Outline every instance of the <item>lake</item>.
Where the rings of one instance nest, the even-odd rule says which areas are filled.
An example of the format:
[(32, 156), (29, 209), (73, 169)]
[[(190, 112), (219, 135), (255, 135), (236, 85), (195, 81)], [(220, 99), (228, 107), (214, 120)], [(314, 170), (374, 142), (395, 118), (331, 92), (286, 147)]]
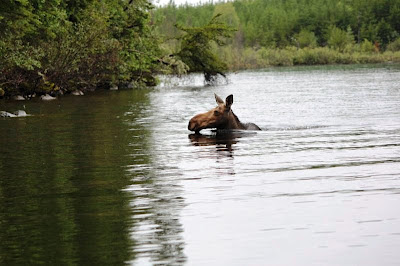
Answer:
[[(51, 102), (29, 101), (0, 101), (0, 110), (12, 112), (23, 108), (30, 116), (21, 118), (0, 118), (0, 265), (31, 264), (178, 265), (398, 265), (400, 256), (400, 65), (289, 67), (231, 73), (226, 81), (214, 86), (204, 86), (198, 74), (184, 80), (168, 79), (157, 88), (122, 91), (101, 91), (83, 96), (65, 96)], [(232, 109), (242, 122), (254, 122), (264, 130), (217, 134), (211, 130), (204, 130), (197, 136), (186, 129), (190, 117), (215, 107), (214, 92), (224, 99), (231, 93), (234, 97)]]

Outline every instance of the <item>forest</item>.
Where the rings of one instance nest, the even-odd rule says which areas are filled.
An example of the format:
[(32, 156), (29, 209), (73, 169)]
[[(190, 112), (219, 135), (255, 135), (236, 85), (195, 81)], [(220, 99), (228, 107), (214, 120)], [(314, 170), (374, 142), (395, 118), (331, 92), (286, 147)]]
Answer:
[(183, 74), (193, 72), (203, 72), (206, 78), (232, 70), (284, 65), (337, 64), (391, 62), (400, 62), (400, 0), (257, 0), (211, 1), (205, 4), (192, 6), (187, 4), (178, 6), (172, 1), (166, 6), (156, 7), (149, 0), (2, 0), (0, 6), (0, 97), (23, 95), (68, 93), (77, 90), (93, 90), (97, 88), (153, 86), (157, 84), (157, 75), (161, 73)]
[(273, 65), (297, 65), (334, 64), (396, 62), (400, 62), (400, 0), (241, 0), (219, 2), (212, 1), (199, 6), (184, 5), (176, 6), (172, 0), (167, 6), (153, 11), (153, 20), (157, 25), (156, 29), (159, 35), (164, 35), (170, 38), (164, 46), (174, 52), (180, 44), (170, 37), (181, 34), (175, 25), (199, 26), (205, 24), (213, 15), (222, 14), (221, 19), (229, 26), (234, 27), (236, 31), (233, 37), (225, 47), (215, 47), (216, 53), (226, 62), (231, 70), (267, 67)]
[(126, 84), (136, 84), (155, 85), (155, 79), (154, 74), (159, 64), (156, 59), (160, 57), (160, 51), (158, 39), (155, 35), (150, 22), (150, 11), (154, 6), (146, 0), (110, 0), (106, 1), (90, 0), (1, 0), (0, 5), (0, 96), (20, 94), (27, 96), (46, 93), (56, 94), (78, 90), (93, 90), (99, 87)]

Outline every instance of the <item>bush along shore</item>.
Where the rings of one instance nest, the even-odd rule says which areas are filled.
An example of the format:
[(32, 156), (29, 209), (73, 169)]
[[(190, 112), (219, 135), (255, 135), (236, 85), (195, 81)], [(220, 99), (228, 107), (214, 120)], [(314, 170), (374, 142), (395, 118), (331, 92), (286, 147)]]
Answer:
[(48, 94), (53, 96), (62, 94), (102, 88), (116, 88), (120, 86), (150, 86), (156, 84), (155, 74), (159, 66), (160, 51), (158, 38), (154, 35), (151, 27), (149, 12), (153, 7), (147, 0), (125, 1), (121, 0), (99, 1), (94, 0), (72, 1), (49, 0), (43, 1), (21, 1), (5, 0), (0, 2), (0, 97), (14, 97), (18, 95), (26, 98)]
[(265, 68), (275, 66), (315, 65), (342, 64), (363, 64), (386, 63), (400, 63), (400, 51), (392, 52), (393, 51), (377, 52), (372, 51), (368, 52), (360, 51), (357, 49), (350, 51), (339, 52), (338, 50), (327, 47), (301, 48), (291, 46), (280, 49), (276, 48), (258, 48), (260, 49), (249, 48), (237, 50), (227, 47), (219, 49), (218, 53), (224, 61), (228, 64), (231, 71)]

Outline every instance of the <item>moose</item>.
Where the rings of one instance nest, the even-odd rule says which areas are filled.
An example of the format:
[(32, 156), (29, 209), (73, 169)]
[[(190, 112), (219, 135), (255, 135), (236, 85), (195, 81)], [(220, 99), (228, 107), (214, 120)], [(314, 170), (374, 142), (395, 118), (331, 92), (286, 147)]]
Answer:
[(218, 95), (214, 94), (215, 95), (215, 99), (218, 105), (214, 108), (204, 113), (198, 114), (191, 118), (188, 125), (188, 129), (191, 131), (194, 131), (198, 134), (202, 129), (211, 128), (215, 128), (218, 130), (261, 130), (256, 124), (252, 123), (242, 123), (234, 113), (232, 112), (231, 107), (233, 103), (233, 94), (229, 95), (224, 102)]

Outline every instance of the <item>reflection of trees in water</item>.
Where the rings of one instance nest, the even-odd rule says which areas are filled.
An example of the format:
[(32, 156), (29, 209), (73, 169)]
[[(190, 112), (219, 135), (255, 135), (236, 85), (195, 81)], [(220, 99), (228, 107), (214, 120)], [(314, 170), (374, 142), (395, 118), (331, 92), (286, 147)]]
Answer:
[[(171, 152), (175, 152), (162, 137), (157, 136), (158, 132), (154, 131), (151, 133), (142, 135), (140, 139), (132, 140), (130, 144), (136, 152), (131, 154), (132, 158), (129, 170), (133, 180), (133, 183), (127, 190), (133, 194), (132, 204), (134, 225), (132, 229), (131, 235), (135, 243), (135, 253), (140, 262), (140, 260), (150, 261), (155, 264), (163, 264), (172, 265), (183, 264), (186, 259), (184, 255), (184, 241), (182, 237), (182, 226), (179, 220), (180, 212), (183, 206), (183, 201), (181, 189), (178, 183), (179, 173), (178, 169), (174, 164), (174, 158), (170, 156)], [(146, 124), (150, 131), (154, 129), (152, 124), (157, 118), (148, 112), (144, 120), (137, 122)]]
[[(120, 191), (131, 183), (130, 176), (126, 175), (125, 168), (131, 161), (127, 155), (131, 152), (129, 141), (138, 134), (143, 134), (143, 128), (132, 132), (120, 119), (135, 119), (140, 113), (126, 113), (126, 107), (137, 104), (134, 99), (138, 98), (139, 102), (143, 101), (143, 92), (124, 92), (125, 98), (120, 95), (103, 97), (99, 95), (83, 99), (73, 98), (66, 98), (58, 102), (40, 105), (46, 115), (17, 120), (5, 120), (0, 129), (0, 178), (0, 265), (46, 263), (55, 265), (62, 264), (94, 264), (119, 265), (134, 259), (133, 247), (134, 243), (129, 235), (132, 224), (132, 210), (129, 205), (132, 194)], [(131, 96), (127, 93), (138, 94)]]
[(151, 179), (142, 183), (138, 182), (129, 189), (136, 196), (132, 203), (134, 224), (131, 235), (135, 242), (135, 252), (139, 258), (144, 258), (152, 261), (153, 263), (175, 265), (184, 262), (185, 258), (183, 253), (184, 243), (181, 235), (182, 231), (182, 227), (179, 221), (179, 215), (183, 200), (176, 195), (181, 193), (170, 183), (158, 179), (155, 172), (142, 173)]

